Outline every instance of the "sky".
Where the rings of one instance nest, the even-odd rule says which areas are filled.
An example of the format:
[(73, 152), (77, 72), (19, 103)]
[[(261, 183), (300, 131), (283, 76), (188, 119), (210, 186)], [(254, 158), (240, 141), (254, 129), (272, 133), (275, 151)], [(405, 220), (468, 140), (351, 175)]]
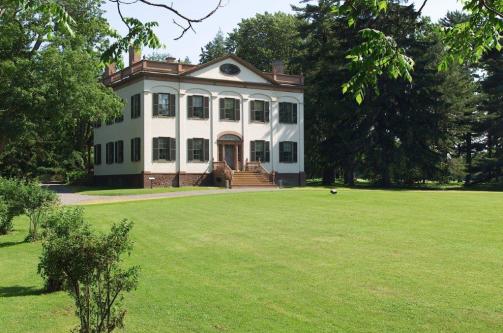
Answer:
[[(144, 22), (149, 21), (157, 21), (159, 25), (156, 30), (157, 34), (165, 48), (156, 52), (169, 53), (177, 58), (184, 59), (187, 55), (193, 63), (199, 63), (199, 55), (202, 47), (215, 37), (220, 28), (225, 33), (231, 32), (243, 18), (253, 17), (258, 13), (279, 11), (291, 13), (291, 5), (301, 5), (299, 0), (223, 0), (223, 7), (218, 9), (216, 13), (202, 23), (194, 25), (196, 33), (189, 31), (178, 41), (172, 40), (182, 32), (172, 21), (177, 17), (164, 9), (154, 8), (137, 3), (121, 7), (124, 16), (133, 16)], [(216, 6), (218, 0), (154, 0), (158, 3), (172, 4), (175, 9), (187, 16), (192, 18), (204, 16)], [(434, 20), (441, 18), (450, 10), (462, 9), (458, 0), (430, 0), (423, 11), (424, 15), (430, 16)], [(124, 34), (126, 30), (117, 13), (115, 4), (107, 3), (104, 7), (106, 17), (114, 28)], [(147, 54), (152, 53), (152, 50), (143, 50)], [(422, 0), (414, 0), (415, 3), (422, 3)]]

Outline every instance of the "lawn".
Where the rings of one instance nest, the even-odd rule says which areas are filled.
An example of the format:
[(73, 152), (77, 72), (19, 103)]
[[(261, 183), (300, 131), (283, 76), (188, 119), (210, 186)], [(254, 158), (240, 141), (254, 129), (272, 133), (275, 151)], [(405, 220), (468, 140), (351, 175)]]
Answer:
[[(325, 189), (293, 189), (273, 192), (227, 194), (88, 206), (85, 213), (98, 230), (107, 230), (111, 223), (125, 217), (135, 221), (133, 232), (135, 248), (130, 261), (140, 265), (142, 270), (139, 288), (127, 297), (126, 332), (503, 332), (503, 193), (446, 191), (395, 191), (342, 189), (335, 197)], [(2, 332), (66, 332), (76, 324), (71, 300), (65, 293), (41, 294), (42, 280), (35, 274), (41, 245), (20, 243), (26, 233), (26, 220), (18, 219), (13, 235), (0, 237), (0, 323)]]
[(126, 195), (149, 194), (163, 193), (176, 192), (181, 192), (199, 190), (210, 190), (221, 189), (218, 187), (188, 186), (178, 187), (156, 187), (151, 189), (149, 188), (118, 188), (108, 187), (86, 186), (71, 186), (70, 189), (76, 193), (87, 195), (96, 196), (122, 196)]

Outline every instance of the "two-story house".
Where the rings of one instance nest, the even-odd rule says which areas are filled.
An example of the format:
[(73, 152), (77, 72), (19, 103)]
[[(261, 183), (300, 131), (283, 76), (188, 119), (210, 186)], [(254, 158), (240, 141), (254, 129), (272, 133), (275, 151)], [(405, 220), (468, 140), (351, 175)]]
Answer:
[(115, 73), (113, 66), (108, 66), (103, 80), (126, 102), (122, 116), (97, 125), (94, 131), (94, 171), (96, 183), (101, 184), (145, 187), (152, 186), (176, 186), (206, 184), (223, 184), (227, 181), (233, 186), (252, 186), (280, 184), (301, 186), (304, 182), (304, 123), (303, 76), (286, 75), (280, 62), (273, 63), (273, 73), (262, 72), (238, 57), (230, 55), (199, 65), (182, 64), (170, 58), (162, 62), (141, 59), (140, 52), (130, 49), (129, 67)]

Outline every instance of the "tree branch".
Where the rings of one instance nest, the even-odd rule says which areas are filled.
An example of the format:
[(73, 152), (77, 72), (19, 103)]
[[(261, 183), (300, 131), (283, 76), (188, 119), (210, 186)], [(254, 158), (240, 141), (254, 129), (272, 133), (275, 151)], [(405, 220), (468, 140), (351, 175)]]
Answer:
[(182, 30), (181, 34), (174, 39), (177, 40), (183, 37), (185, 33), (189, 30), (195, 31), (193, 27), (193, 23), (199, 23), (203, 21), (213, 15), (218, 9), (222, 7), (222, 0), (219, 0), (215, 8), (209, 12), (209, 13), (202, 17), (197, 19), (191, 18), (183, 14), (174, 8), (173, 5), (169, 5), (158, 3), (151, 2), (147, 0), (137, 0), (140, 2), (151, 6), (163, 8), (171, 12), (187, 23), (185, 27), (174, 20), (173, 21), (176, 25), (180, 27)]
[(424, 0), (423, 4), (421, 6), (418, 11), (418, 14), (421, 14), (428, 1), (429, 0)]
[(499, 18), (503, 18), (503, 13), (499, 11), (495, 8), (490, 6), (487, 2), (487, 0), (479, 0), (479, 4), (491, 13), (492, 13), (495, 15), (501, 17)]

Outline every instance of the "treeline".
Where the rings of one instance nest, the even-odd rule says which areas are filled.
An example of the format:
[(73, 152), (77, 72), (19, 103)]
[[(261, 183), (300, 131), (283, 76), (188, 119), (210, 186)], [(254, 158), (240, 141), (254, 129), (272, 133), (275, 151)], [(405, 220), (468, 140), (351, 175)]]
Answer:
[[(336, 0), (302, 1), (302, 7), (295, 7), (295, 14), (266, 13), (242, 20), (232, 32), (226, 35), (221, 32), (201, 50), (200, 62), (205, 62), (228, 53), (236, 54), (262, 70), (270, 71), (273, 60), (284, 60), (287, 73), (305, 75), (305, 97), (306, 169), (308, 177), (321, 177), (327, 185), (337, 177), (350, 184), (357, 178), (364, 178), (385, 186), (395, 183), (409, 184), (428, 180), (443, 182), (457, 180), (469, 183), (501, 181), (503, 173), (503, 54), (496, 51), (489, 53), (476, 65), (456, 64), (438, 72), (439, 60), (446, 50), (439, 35), (439, 29), (465, 21), (467, 16), (453, 11), (437, 24), (421, 16), (412, 5), (402, 5), (403, 1), (396, 1), (378, 16), (364, 11), (356, 19), (354, 26), (348, 27), (348, 17), (333, 11)], [(67, 0), (64, 6), (76, 21), (73, 37), (55, 30), (50, 19), (10, 2), (3, 5), (0, 17), (0, 175), (31, 178), (49, 174), (63, 176), (68, 180), (79, 178), (92, 171), (92, 123), (99, 119), (114, 118), (123, 107), (123, 102), (111, 90), (99, 82), (103, 67), (100, 57), (107, 48), (113, 32), (104, 17), (98, 0)], [(360, 43), (359, 29), (376, 26), (396, 41), (416, 61), (412, 82), (380, 76), (376, 85), (365, 92), (364, 104), (358, 105), (351, 94), (343, 94), (341, 86), (353, 76), (347, 57), (348, 52)]]
[[(356, 178), (364, 178), (384, 186), (395, 184), (410, 184), (426, 181), (464, 181), (469, 184), (502, 180), (503, 175), (503, 53), (495, 51), (486, 55), (482, 62), (476, 65), (453, 65), (443, 71), (438, 70), (440, 58), (446, 50), (439, 36), (439, 29), (465, 21), (468, 17), (458, 12), (452, 12), (435, 24), (429, 18), (420, 16), (412, 5), (392, 4), (386, 13), (378, 16), (363, 13), (353, 27), (348, 27), (348, 17), (333, 13), (333, 0), (321, 0), (317, 3), (295, 8), (295, 15), (265, 13), (241, 21), (236, 29), (225, 37), (221, 32), (202, 49), (200, 60), (204, 62), (227, 53), (234, 53), (263, 70), (269, 70), (272, 60), (283, 60), (289, 73), (303, 73), (305, 77), (305, 96), (306, 170), (309, 177), (321, 177), (325, 184), (331, 184), (337, 176), (352, 185)], [(412, 82), (399, 79), (389, 79), (385, 74), (378, 80), (376, 89), (368, 89), (363, 105), (355, 103), (353, 96), (343, 94), (341, 86), (353, 76), (347, 58), (348, 52), (360, 42), (359, 29), (378, 25), (383, 32), (394, 37), (398, 44), (416, 61)]]

